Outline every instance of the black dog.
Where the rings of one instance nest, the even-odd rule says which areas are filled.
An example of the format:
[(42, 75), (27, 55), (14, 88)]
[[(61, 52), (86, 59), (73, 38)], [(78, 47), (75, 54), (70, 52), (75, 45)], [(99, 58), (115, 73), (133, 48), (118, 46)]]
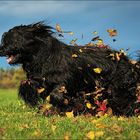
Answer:
[(123, 51), (117, 52), (119, 51), (112, 50), (107, 47), (101, 48), (94, 46), (73, 46), (67, 45), (59, 40), (55, 37), (56, 33), (52, 31), (53, 29), (49, 26), (44, 25), (44, 24), (40, 22), (35, 24), (18, 26), (11, 29), (7, 32), (3, 34), (1, 43), (0, 52), (0, 56), (8, 56), (7, 60), (9, 64), (22, 64), (22, 66), (27, 75), (28, 80), (22, 81), (19, 90), (19, 94), (26, 103), (32, 106), (38, 105), (42, 100), (44, 101), (49, 94), (50, 96), (50, 103), (58, 108), (62, 111), (70, 111), (74, 110), (76, 113), (81, 112), (87, 111), (94, 115), (98, 112), (102, 111), (106, 113), (107, 108), (111, 108), (114, 115), (124, 115), (128, 116), (140, 113), (139, 112), (140, 106), (139, 101), (140, 103), (140, 62), (130, 61)]

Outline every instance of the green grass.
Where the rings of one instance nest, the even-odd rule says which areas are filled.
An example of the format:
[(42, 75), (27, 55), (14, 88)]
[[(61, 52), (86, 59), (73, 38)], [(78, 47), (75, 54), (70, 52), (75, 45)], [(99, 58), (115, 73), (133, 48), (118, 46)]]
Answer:
[(127, 118), (121, 117), (119, 118), (115, 117), (111, 117), (111, 118), (106, 116), (99, 118), (84, 116), (79, 116), (74, 118), (70, 118), (57, 116), (47, 117), (43, 116), (40, 114), (38, 114), (36, 110), (31, 109), (27, 107), (18, 99), (16, 90), (8, 90), (0, 89), (0, 139), (63, 139), (67, 140), (72, 139), (85, 139), (92, 138), (102, 140), (126, 140), (124, 139), (131, 140), (138, 140), (140, 137), (140, 118), (136, 117)]

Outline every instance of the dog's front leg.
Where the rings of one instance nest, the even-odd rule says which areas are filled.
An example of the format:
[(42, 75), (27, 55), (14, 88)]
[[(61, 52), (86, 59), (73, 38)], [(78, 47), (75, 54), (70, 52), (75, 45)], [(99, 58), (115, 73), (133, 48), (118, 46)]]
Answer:
[(65, 105), (68, 103), (66, 102), (67, 100), (65, 97), (65, 93), (66, 95), (67, 91), (64, 85), (60, 84), (62, 85), (59, 85), (55, 86), (55, 87), (50, 94), (50, 103), (54, 105), (55, 106), (60, 106)]

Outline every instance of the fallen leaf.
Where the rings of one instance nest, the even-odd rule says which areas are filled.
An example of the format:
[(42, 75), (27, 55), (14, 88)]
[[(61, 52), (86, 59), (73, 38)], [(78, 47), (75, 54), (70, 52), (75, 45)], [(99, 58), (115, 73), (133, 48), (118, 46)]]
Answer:
[(69, 140), (70, 138), (70, 136), (67, 132), (64, 136), (64, 140)]
[(93, 68), (94, 72), (99, 74), (103, 71), (102, 70), (101, 68)]
[(116, 124), (115, 124), (111, 127), (115, 132), (120, 133), (123, 131), (123, 128)]
[(108, 116), (114, 115), (113, 114), (113, 112), (111, 108), (109, 106), (106, 113)]
[(103, 124), (101, 123), (97, 123), (99, 124), (96, 124), (96, 128), (98, 128), (103, 129), (107, 127)]
[(91, 140), (93, 140), (95, 138), (95, 134), (94, 131), (89, 131), (86, 135), (87, 138)]
[(98, 131), (96, 132), (95, 133), (95, 137), (100, 137), (104, 135), (104, 132), (102, 131)]
[(66, 112), (66, 116), (69, 118), (73, 118), (74, 117), (73, 110), (70, 112)]
[(36, 129), (33, 133), (32, 135), (38, 137), (41, 135), (41, 131), (38, 129)]
[(56, 126), (54, 125), (52, 125), (51, 128), (53, 132), (54, 133), (56, 129)]

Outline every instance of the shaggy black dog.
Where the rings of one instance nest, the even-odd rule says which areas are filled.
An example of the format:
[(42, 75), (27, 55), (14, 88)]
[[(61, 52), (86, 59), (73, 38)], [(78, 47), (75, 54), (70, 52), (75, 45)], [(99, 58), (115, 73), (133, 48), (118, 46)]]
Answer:
[(94, 46), (71, 46), (64, 43), (57, 39), (56, 34), (51, 27), (40, 22), (35, 24), (17, 26), (11, 29), (7, 32), (3, 34), (1, 43), (0, 52), (0, 56), (8, 56), (7, 60), (9, 64), (13, 65), (18, 64), (22, 64), (22, 66), (27, 75), (27, 80), (21, 82), (19, 90), (19, 94), (22, 99), (29, 105), (33, 107), (39, 105), (39, 103), (46, 100), (46, 97), (50, 96), (50, 103), (57, 108), (59, 108), (60, 112), (69, 111), (73, 111), (75, 115), (82, 113), (88, 112), (94, 115), (100, 112), (105, 113), (112, 112), (116, 115), (124, 115), (128, 116), (136, 114), (139, 114), (140, 108), (140, 63), (138, 62), (129, 60), (129, 59), (122, 50), (119, 52), (111, 49), (107, 47), (101, 48)]

